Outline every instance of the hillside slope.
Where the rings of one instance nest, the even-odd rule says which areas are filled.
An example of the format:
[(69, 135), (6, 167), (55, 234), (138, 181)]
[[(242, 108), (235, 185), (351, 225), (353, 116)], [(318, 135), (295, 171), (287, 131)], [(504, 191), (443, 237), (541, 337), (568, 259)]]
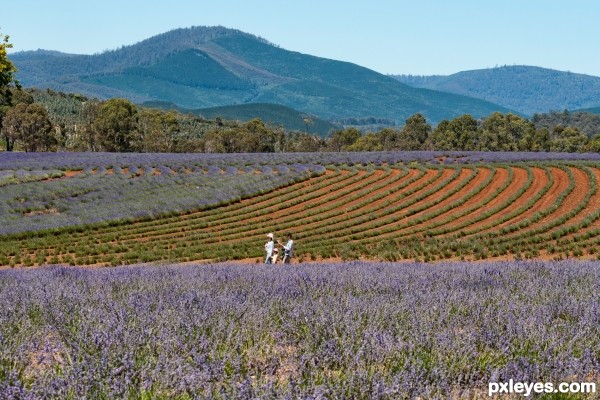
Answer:
[(411, 86), (436, 90), (473, 97), (489, 101), (520, 112), (527, 115), (552, 111), (573, 110), (600, 106), (600, 77), (529, 66), (504, 66), (495, 68), (459, 72), (449, 76), (424, 76), (394, 75), (396, 79)]
[(596, 114), (600, 115), (600, 107), (593, 107), (592, 108), (582, 109), (576, 111), (591, 113), (594, 114)]
[[(307, 130), (313, 133), (316, 133), (323, 137), (327, 136), (331, 132), (342, 128), (341, 125), (335, 125), (317, 117), (307, 115), (301, 112), (288, 107), (276, 104), (266, 103), (250, 103), (237, 105), (212, 107), (193, 110), (175, 106), (173, 103), (155, 102), (147, 102), (142, 104), (143, 106), (168, 110), (173, 109), (186, 114), (191, 113), (209, 119), (221, 118), (227, 120), (248, 121), (255, 118), (259, 118), (263, 121), (271, 124), (283, 126), (286, 131), (303, 131)], [(308, 128), (304, 119), (309, 116), (310, 120)]]
[(141, 102), (154, 100), (171, 102), (182, 107), (193, 109), (249, 103), (276, 103), (328, 119), (372, 117), (392, 119), (402, 124), (409, 115), (420, 112), (434, 122), (468, 113), (478, 117), (487, 115), (495, 111), (508, 112), (506, 108), (484, 101), (462, 96), (405, 85), (390, 77), (351, 63), (321, 58), (282, 49), (261, 38), (235, 30), (218, 27), (193, 27), (164, 33), (133, 45), (95, 55), (75, 55), (44, 51), (14, 53), (11, 57), (19, 69), (18, 78), (26, 86), (49, 87), (60, 91), (81, 93), (88, 96), (104, 98), (118, 96)]

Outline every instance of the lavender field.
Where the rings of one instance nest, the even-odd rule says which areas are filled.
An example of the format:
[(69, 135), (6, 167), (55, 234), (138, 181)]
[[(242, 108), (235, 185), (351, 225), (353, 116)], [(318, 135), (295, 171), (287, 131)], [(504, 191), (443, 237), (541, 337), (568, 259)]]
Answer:
[(486, 398), (488, 381), (597, 381), (600, 377), (600, 263), (592, 261), (406, 264), (380, 263), (297, 264), (290, 269), (258, 265), (148, 266), (89, 269), (52, 267), (0, 271), (0, 399), (205, 399), (411, 399)]
[(600, 153), (523, 152), (444, 151), (380, 151), (372, 152), (285, 153), (242, 153), (228, 154), (218, 153), (210, 154), (188, 153), (99, 153), (72, 152), (62, 153), (32, 153), (4, 152), (0, 153), (0, 169), (77, 169), (94, 168), (100, 165), (136, 165), (140, 164), (184, 166), (192, 164), (223, 165), (221, 164), (240, 166), (246, 165), (315, 164), (323, 165), (332, 164), (422, 162), (438, 162), (442, 158), (447, 163), (456, 163), (463, 164), (483, 162), (488, 163), (560, 160), (577, 160), (600, 161)]
[[(174, 213), (180, 213), (222, 205), (265, 192), (324, 173), (324, 167), (312, 164), (260, 165), (243, 158), (233, 162), (217, 158), (186, 155), (104, 154), (67, 153), (59, 157), (51, 153), (0, 154), (0, 235), (86, 225), (154, 218)], [(65, 171), (77, 172), (71, 176), (66, 176)]]
[[(198, 210), (231, 203), (243, 198), (258, 195), (325, 172), (325, 166), (375, 165), (405, 163), (438, 164), (476, 164), (560, 160), (577, 160), (600, 161), (599, 153), (460, 152), (424, 151), (389, 152), (326, 153), (203, 154), (135, 153), (0, 153), (0, 235), (11, 234), (76, 226), (128, 222), (132, 220), (148, 219)], [(65, 172), (78, 172), (70, 178)]]

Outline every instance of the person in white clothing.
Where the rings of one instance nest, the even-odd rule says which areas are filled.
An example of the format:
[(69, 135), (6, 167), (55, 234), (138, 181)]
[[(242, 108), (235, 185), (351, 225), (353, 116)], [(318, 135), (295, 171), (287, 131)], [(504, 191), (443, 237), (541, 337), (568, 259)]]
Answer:
[(278, 256), (279, 252), (277, 247), (274, 247), (272, 254), (271, 261), (272, 264), (276, 264), (278, 259)]
[(278, 242), (283, 248), (284, 252), (283, 261), (284, 264), (288, 264), (291, 263), (291, 259), (293, 255), (293, 244), (294, 244), (291, 233), (287, 233), (286, 236), (287, 242), (288, 243), (284, 244), (279, 241)]
[(271, 264), (272, 262), (272, 257), (274, 246), (274, 237), (273, 233), (266, 234), (269, 239), (265, 245), (266, 256), (265, 263), (266, 264)]

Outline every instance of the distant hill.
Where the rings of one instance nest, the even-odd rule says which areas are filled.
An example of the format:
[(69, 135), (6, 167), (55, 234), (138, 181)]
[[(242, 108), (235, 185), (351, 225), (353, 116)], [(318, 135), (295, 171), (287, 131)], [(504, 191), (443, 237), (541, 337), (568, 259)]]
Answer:
[[(218, 117), (228, 120), (248, 121), (255, 118), (259, 118), (263, 121), (276, 125), (281, 125), (288, 131), (303, 131), (307, 130), (311, 133), (316, 133), (323, 137), (342, 127), (313, 116), (309, 116), (301, 112), (282, 105), (266, 103), (251, 103), (239, 105), (215, 107), (191, 110), (176, 106), (172, 103), (158, 102), (147, 102), (142, 104), (144, 106), (165, 109), (174, 109), (183, 113), (192, 113), (203, 117), (207, 119), (214, 119)], [(305, 116), (310, 118), (309, 127), (305, 122)]]
[(593, 107), (595, 108), (591, 108), (576, 110), (576, 111), (592, 113), (593, 114), (600, 114), (600, 107)]
[(529, 66), (504, 66), (495, 68), (466, 71), (447, 76), (427, 76), (393, 75), (399, 81), (414, 87), (425, 88), (473, 97), (489, 101), (520, 112), (527, 115), (552, 111), (573, 110), (600, 106), (600, 77)]
[(538, 129), (544, 127), (545, 127), (552, 131), (556, 126), (568, 127), (572, 127), (577, 129), (590, 137), (600, 133), (600, 115), (594, 113), (581, 111), (570, 112), (565, 110), (561, 112), (553, 112), (533, 115), (532, 120)]
[(432, 123), (469, 113), (477, 117), (486, 116), (495, 111), (508, 112), (507, 108), (488, 102), (464, 96), (408, 86), (390, 77), (351, 63), (316, 57), (283, 49), (263, 39), (240, 31), (219, 27), (193, 27), (174, 30), (148, 39), (136, 44), (94, 55), (73, 55), (44, 50), (15, 53), (10, 56), (19, 69), (17, 77), (24, 86), (35, 86), (100, 98), (124, 97), (136, 102), (155, 101), (171, 102), (184, 108), (195, 109), (251, 103), (268, 103), (279, 104), (330, 120), (349, 118), (368, 118), (389, 119), (402, 124), (406, 118), (417, 112), (423, 113)]

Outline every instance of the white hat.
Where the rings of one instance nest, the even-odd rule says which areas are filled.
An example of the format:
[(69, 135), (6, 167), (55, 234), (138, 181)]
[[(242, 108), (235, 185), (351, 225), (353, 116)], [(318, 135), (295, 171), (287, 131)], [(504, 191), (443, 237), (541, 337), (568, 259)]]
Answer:
[(268, 237), (272, 239), (274, 238), (274, 237), (273, 233), (270, 233), (266, 235)]

